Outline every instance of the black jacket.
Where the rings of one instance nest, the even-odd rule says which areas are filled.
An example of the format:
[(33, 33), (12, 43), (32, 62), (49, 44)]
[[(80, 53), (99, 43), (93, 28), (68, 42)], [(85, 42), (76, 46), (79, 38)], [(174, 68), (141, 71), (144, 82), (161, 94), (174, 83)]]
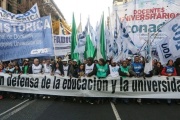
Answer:
[(71, 76), (77, 78), (78, 78), (78, 67), (79, 69), (78, 65), (69, 65), (68, 67), (67, 76)]

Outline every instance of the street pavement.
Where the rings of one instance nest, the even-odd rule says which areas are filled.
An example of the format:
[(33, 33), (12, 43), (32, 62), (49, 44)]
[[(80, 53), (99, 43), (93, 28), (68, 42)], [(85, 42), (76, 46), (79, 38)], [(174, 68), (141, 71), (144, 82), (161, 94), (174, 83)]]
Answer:
[(161, 104), (151, 103), (153, 104), (148, 104), (144, 102), (143, 101), (143, 105), (139, 105), (135, 102), (131, 101), (130, 104), (125, 104), (120, 101), (118, 101), (116, 105), (108, 101), (104, 102), (104, 104), (93, 104), (93, 105), (85, 102), (85, 101), (82, 103), (78, 102), (80, 101), (74, 102), (70, 100), (63, 102), (62, 100), (52, 99), (44, 99), (46, 100), (39, 99), (31, 100), (27, 99), (21, 100), (17, 99), (13, 100), (8, 98), (6, 98), (0, 101), (0, 120), (180, 120), (180, 105), (173, 103), (171, 105), (167, 105), (166, 102), (162, 101)]

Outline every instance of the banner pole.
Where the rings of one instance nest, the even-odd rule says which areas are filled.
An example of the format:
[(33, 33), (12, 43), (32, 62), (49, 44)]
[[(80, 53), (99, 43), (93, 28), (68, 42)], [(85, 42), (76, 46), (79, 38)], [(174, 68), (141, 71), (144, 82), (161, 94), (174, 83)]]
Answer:
[[(55, 46), (54, 41), (53, 30), (53, 26), (52, 29), (52, 35), (51, 33), (52, 37), (53, 42), (52, 40), (53, 44), (54, 56), (55, 62), (57, 59), (57, 58), (55, 54)], [(52, 20), (51, 13), (49, 13), (49, 14), (51, 21), (51, 27), (52, 25)]]

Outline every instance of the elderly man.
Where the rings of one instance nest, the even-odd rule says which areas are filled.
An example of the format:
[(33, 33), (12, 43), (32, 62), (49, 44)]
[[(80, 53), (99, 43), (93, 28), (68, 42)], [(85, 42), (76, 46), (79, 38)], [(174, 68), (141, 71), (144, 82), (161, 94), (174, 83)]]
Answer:
[[(32, 74), (38, 74), (43, 73), (43, 65), (40, 64), (38, 59), (36, 58), (35, 58), (33, 63), (32, 66), (30, 66), (28, 71), (30, 71), (27, 73)], [(34, 99), (34, 94), (29, 94), (29, 99), (32, 100)]]
[(34, 59), (34, 61), (32, 65), (31, 67), (30, 65), (29, 72), (27, 73), (32, 74), (36, 74), (43, 73), (43, 65), (40, 64), (38, 59), (36, 59), (38, 58)]

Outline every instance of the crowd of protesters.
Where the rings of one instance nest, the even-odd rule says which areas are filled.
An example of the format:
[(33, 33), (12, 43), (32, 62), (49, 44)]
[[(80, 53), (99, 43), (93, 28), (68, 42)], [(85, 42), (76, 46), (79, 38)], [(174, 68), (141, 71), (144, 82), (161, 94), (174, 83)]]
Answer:
[[(60, 56), (57, 60), (48, 59), (40, 60), (36, 58), (30, 61), (29, 59), (24, 59), (22, 64), (19, 65), (17, 61), (9, 62), (1, 62), (0, 65), (0, 72), (6, 73), (9, 74), (48, 74), (50, 75), (76, 77), (74, 78), (87, 77), (96, 76), (99, 78), (106, 78), (107, 76), (112, 77), (116, 77), (120, 76), (125, 77), (152, 77), (153, 75), (164, 76), (180, 76), (180, 58), (176, 59), (176, 61), (170, 60), (168, 61), (166, 65), (162, 66), (160, 62), (155, 59), (154, 59), (152, 64), (153, 66), (153, 70), (149, 71), (149, 73), (144, 73), (145, 59), (141, 56), (134, 56), (133, 58), (129, 57), (125, 60), (124, 60), (117, 62), (112, 61), (114, 60), (109, 60), (105, 61), (104, 59), (94, 60), (93, 58), (89, 58), (80, 63), (80, 61), (74, 60), (69, 60), (66, 56), (63, 60)], [(30, 99), (34, 99), (35, 97), (39, 98), (41, 96), (39, 95), (20, 93), (6, 92), (0, 91), (0, 99), (3, 99), (5, 97), (9, 97), (13, 99), (20, 98), (20, 99), (24, 99), (26, 97)], [(103, 103), (104, 100), (107, 100), (107, 98), (87, 98), (71, 97), (67, 97), (61, 96), (61, 99), (64, 101), (68, 99), (72, 99), (74, 101), (78, 101), (82, 102), (84, 101), (88, 102), (92, 104), (97, 103), (98, 105), (101, 101)], [(155, 99), (151, 100), (150, 99), (146, 99), (144, 100), (149, 102), (149, 101), (153, 102), (160, 103), (160, 100)], [(128, 104), (130, 99), (126, 98), (127, 99), (123, 98), (124, 99), (120, 99), (125, 103)], [(46, 95), (41, 95), (42, 99), (44, 99), (52, 97), (52, 96)], [(137, 99), (135, 100), (138, 104), (142, 104), (142, 100), (141, 99)], [(117, 99), (112, 97), (111, 101), (115, 103), (119, 100)], [(169, 98), (166, 103), (171, 104), (171, 100)], [(175, 103), (180, 104), (180, 103), (177, 99)], [(59, 96), (53, 96), (55, 98), (59, 98)]]

